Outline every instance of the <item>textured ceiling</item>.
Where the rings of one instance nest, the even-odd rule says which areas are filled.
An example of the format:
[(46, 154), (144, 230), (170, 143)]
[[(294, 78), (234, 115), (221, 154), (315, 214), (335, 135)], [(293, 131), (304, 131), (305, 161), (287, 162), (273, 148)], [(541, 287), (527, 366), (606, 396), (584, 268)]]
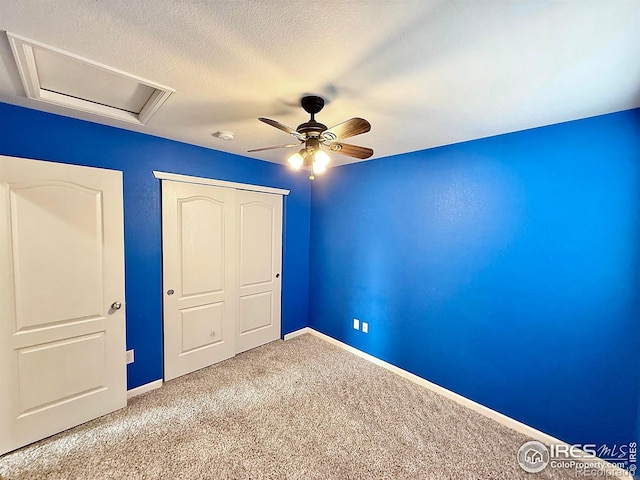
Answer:
[[(175, 93), (146, 126), (137, 126), (27, 100), (5, 34), (0, 37), (0, 100), (283, 164), (291, 151), (278, 150), (248, 154), (247, 149), (290, 142), (290, 136), (255, 119), (261, 115), (295, 127), (309, 118), (298, 105), (302, 93), (320, 94), (329, 102), (316, 119), (329, 126), (358, 115), (372, 123), (372, 131), (347, 141), (375, 149), (375, 158), (633, 108), (640, 107), (640, 0), (506, 1), (343, 1), (239, 0), (235, 1), (27, 0), (0, 0), (0, 28), (177, 89)], [(237, 137), (228, 143), (212, 136), (218, 130), (232, 130)], [(333, 166), (356, 160), (333, 154)]]

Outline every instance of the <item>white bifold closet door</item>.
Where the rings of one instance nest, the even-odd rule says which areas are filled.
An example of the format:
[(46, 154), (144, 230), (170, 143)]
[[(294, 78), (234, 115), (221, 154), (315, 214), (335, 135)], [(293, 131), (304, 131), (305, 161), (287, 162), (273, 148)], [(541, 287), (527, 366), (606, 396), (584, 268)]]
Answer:
[(227, 359), (243, 351), (280, 338), (280, 314), (282, 230), (282, 195), (238, 190), (231, 188), (163, 180), (162, 187), (164, 322), (164, 379), (168, 380)]
[(0, 156), (0, 454), (14, 449), (126, 406), (123, 210), (122, 195), (122, 172)]

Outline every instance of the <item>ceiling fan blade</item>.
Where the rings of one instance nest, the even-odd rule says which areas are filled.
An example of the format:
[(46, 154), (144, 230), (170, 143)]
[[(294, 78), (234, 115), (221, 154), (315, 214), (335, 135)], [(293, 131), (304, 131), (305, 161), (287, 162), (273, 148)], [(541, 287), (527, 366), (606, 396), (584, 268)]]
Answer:
[(332, 152), (338, 153), (344, 155), (350, 156), (355, 158), (364, 159), (368, 158), (372, 156), (374, 152), (372, 149), (365, 147), (357, 146), (349, 144), (335, 142), (333, 143), (325, 143), (329, 147)]
[(262, 117), (258, 117), (258, 121), (259, 120), (265, 123), (297, 137), (298, 138), (300, 134), (295, 130), (277, 121), (270, 119)]
[(365, 119), (355, 117), (345, 121), (330, 128), (322, 133), (322, 137), (326, 140), (331, 141), (354, 136), (371, 131), (371, 124)]
[(256, 152), (268, 150), (284, 148), (287, 148), (299, 146), (301, 144), (288, 144), (284, 145), (281, 145), (265, 147), (254, 149), (249, 150), (246, 152)]

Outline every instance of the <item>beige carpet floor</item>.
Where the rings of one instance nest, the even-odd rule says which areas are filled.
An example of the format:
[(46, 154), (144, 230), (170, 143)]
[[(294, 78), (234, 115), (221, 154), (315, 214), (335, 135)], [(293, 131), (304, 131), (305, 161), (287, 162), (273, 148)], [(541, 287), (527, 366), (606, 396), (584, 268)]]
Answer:
[(227, 361), (166, 383), (162, 388), (131, 399), (126, 408), (0, 457), (0, 479), (15, 479), (377, 479), (556, 479), (577, 478), (574, 472), (549, 468), (539, 474), (528, 474), (519, 468), (516, 459), (517, 450), (528, 438), (428, 390), (309, 334), (287, 341), (278, 341), (239, 355)]

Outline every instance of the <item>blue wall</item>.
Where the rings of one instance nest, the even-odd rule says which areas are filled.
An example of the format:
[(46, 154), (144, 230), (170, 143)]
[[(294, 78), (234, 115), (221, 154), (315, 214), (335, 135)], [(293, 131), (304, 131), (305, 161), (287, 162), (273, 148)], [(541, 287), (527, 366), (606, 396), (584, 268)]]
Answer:
[(128, 389), (162, 378), (162, 287), (160, 183), (151, 172), (155, 170), (289, 189), (291, 193), (285, 199), (282, 313), (282, 334), (308, 326), (308, 283), (310, 187), (307, 177), (290, 172), (286, 167), (159, 138), (0, 103), (0, 154), (121, 170), (123, 170), (125, 223), (125, 269), (127, 316), (127, 348), (135, 350), (135, 363), (128, 365)]
[[(292, 189), (285, 202), (283, 290), (283, 334), (310, 325), (316, 329), (570, 443), (622, 444), (640, 437), (640, 109), (331, 169), (313, 183), (312, 193), (307, 177), (276, 165), (158, 138), (0, 103), (0, 154), (118, 169), (124, 171), (127, 320), (127, 345), (136, 350), (136, 362), (129, 366), (129, 389), (162, 377), (162, 360), (160, 184), (151, 174), (152, 169)], [(371, 324), (368, 336), (350, 327), (354, 316)]]
[[(314, 182), (312, 189), (311, 237), (310, 326), (353, 346), (570, 443), (620, 444), (638, 440), (640, 375), (640, 109), (336, 168)], [(369, 322), (369, 335), (351, 328), (353, 317)]]

